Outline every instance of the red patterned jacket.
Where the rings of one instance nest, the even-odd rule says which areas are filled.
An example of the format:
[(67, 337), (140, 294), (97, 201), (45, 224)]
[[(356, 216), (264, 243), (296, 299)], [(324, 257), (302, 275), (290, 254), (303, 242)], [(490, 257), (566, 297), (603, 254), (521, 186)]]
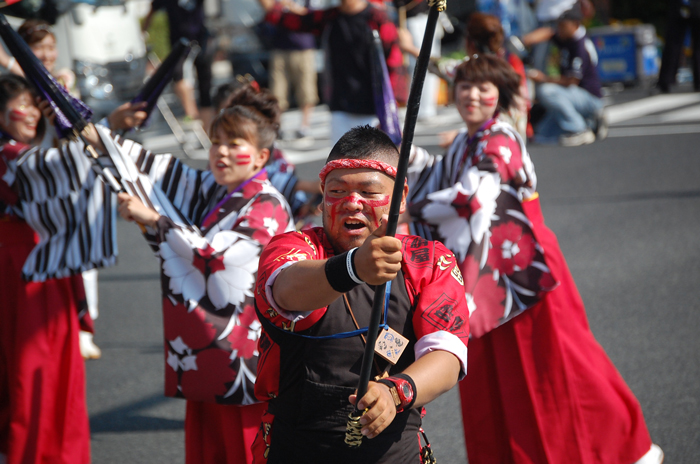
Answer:
[[(425, 240), (419, 237), (397, 235), (402, 242), (403, 259), (402, 270), (413, 313), (411, 317), (413, 328), (411, 338), (415, 337), (415, 359), (419, 358), (426, 353), (435, 349), (451, 352), (461, 360), (462, 376), (466, 373), (467, 344), (469, 333), (469, 317), (462, 278), (455, 256), (439, 242)], [(273, 237), (261, 255), (255, 293), (255, 300), (258, 311), (275, 325), (284, 329), (297, 332), (307, 329), (323, 318), (327, 307), (304, 313), (288, 312), (277, 306), (271, 297), (271, 287), (280, 271), (296, 262), (309, 259), (319, 260), (331, 257), (335, 254), (322, 228), (314, 228), (299, 232), (292, 232)], [(266, 400), (278, 396), (280, 370), (279, 347), (263, 334), (258, 349), (260, 353), (255, 391), (259, 400)]]
[(497, 119), (488, 122), (471, 138), (466, 131), (456, 138), (445, 156), (423, 172), (420, 179), (412, 185), (409, 200), (409, 211), (415, 222), (410, 226), (413, 232), (431, 239), (441, 240), (457, 257), (465, 282), (465, 288), (470, 309), (470, 326), (473, 337), (479, 337), (535, 305), (550, 291), (558, 285), (545, 260), (545, 251), (537, 240), (533, 224), (524, 209), (523, 203), (537, 199), (534, 167), (523, 141), (512, 126)]

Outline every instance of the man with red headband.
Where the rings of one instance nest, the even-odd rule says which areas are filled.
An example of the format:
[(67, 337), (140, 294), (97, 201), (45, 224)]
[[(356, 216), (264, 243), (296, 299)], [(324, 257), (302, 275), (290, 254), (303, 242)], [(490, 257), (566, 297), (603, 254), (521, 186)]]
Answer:
[[(469, 334), (468, 313), (461, 276), (454, 256), (441, 244), (413, 236), (384, 237), (399, 152), (386, 134), (368, 126), (354, 128), (343, 136), (333, 148), (320, 175), (323, 193), (323, 227), (281, 235), (270, 242), (261, 256), (256, 291), (256, 308), (263, 328), (255, 396), (269, 404), (253, 448), (256, 463), (304, 462), (319, 463), (358, 463), (419, 462), (418, 434), (423, 406), (454, 386), (466, 373), (467, 338)], [(389, 295), (376, 348), (373, 378), (364, 397), (359, 400), (358, 409), (366, 411), (360, 422), (363, 438), (361, 446), (352, 448), (345, 444), (347, 417), (354, 409), (361, 361), (364, 350), (364, 333), (369, 321), (375, 286), (386, 282)], [(403, 213), (408, 186), (404, 186), (401, 209)]]

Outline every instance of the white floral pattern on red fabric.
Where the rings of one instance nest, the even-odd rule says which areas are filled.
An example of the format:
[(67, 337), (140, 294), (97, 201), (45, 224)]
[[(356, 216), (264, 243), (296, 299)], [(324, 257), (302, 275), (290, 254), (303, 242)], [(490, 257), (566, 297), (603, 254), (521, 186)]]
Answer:
[(460, 260), (464, 259), (472, 242), (480, 245), (489, 229), (496, 206), (496, 200), (501, 193), (498, 176), (494, 174), (483, 174), (475, 167), (467, 170), (461, 181), (449, 189), (442, 190), (426, 195), (430, 202), (426, 204), (422, 211), (423, 219), (432, 224), (437, 224), (438, 231), (446, 246), (456, 254)]
[(207, 220), (203, 236), (195, 231), (178, 227), (171, 221), (159, 222), (159, 252), (162, 262), (163, 287), (167, 289), (163, 304), (166, 347), (166, 394), (194, 400), (230, 404), (249, 404), (255, 401), (253, 392), (258, 354), (257, 343), (262, 329), (253, 307), (255, 278), (258, 270), (258, 260), (262, 248), (273, 236), (293, 229), (292, 218), (283, 196), (272, 187), (263, 175), (247, 184), (243, 189), (230, 197)]
[[(251, 289), (254, 282), (260, 248), (259, 244), (246, 237), (231, 231), (223, 231), (218, 233), (210, 245), (202, 237), (195, 238), (191, 232), (180, 229), (170, 229), (166, 235), (166, 241), (160, 244), (160, 252), (164, 274), (170, 278), (169, 288), (174, 295), (182, 295), (183, 299), (189, 302), (190, 308), (194, 308), (206, 294), (216, 310), (224, 308), (230, 304), (237, 305), (244, 301), (245, 297), (252, 296)], [(190, 243), (195, 245), (195, 249), (188, 247)]]
[(216, 250), (222, 250), (221, 260), (224, 268), (218, 272), (212, 273), (207, 281), (207, 293), (212, 304), (218, 309), (223, 308), (230, 304), (235, 305), (241, 305), (246, 297), (252, 297), (252, 288), (254, 284), (258, 265), (258, 260), (261, 247), (259, 243), (234, 232), (225, 232), (218, 233), (211, 245)]
[(162, 263), (162, 272), (169, 277), (169, 290), (176, 295), (182, 295), (192, 310), (204, 295), (205, 289), (205, 280), (203, 274), (193, 265), (196, 249), (207, 246), (206, 240), (190, 231), (184, 229), (172, 228), (166, 234), (167, 241), (161, 242), (159, 251)]
[(231, 344), (232, 352), (232, 356), (240, 357), (248, 359), (258, 355), (257, 348), (257, 342), (260, 336), (261, 326), (254, 309), (252, 305), (247, 305), (240, 314), (237, 314), (238, 322), (233, 328), (227, 339)]
[(460, 259), (460, 268), (464, 279), (473, 336), (481, 336), (538, 302), (544, 293), (553, 289), (557, 285), (547, 265), (522, 206), (522, 200), (534, 195), (535, 177), (534, 170), (524, 145), (512, 128), (501, 122), (492, 122), (470, 139), (465, 132), (457, 137), (446, 157), (434, 166), (432, 175), (426, 176), (411, 198), (411, 215), (424, 221), (418, 230), (429, 230), (432, 239), (441, 240)]
[(488, 264), (494, 269), (505, 275), (510, 275), (514, 272), (526, 269), (532, 262), (535, 256), (536, 243), (533, 236), (524, 232), (522, 227), (515, 223), (510, 222), (493, 227), (491, 237), (491, 250), (488, 257)]

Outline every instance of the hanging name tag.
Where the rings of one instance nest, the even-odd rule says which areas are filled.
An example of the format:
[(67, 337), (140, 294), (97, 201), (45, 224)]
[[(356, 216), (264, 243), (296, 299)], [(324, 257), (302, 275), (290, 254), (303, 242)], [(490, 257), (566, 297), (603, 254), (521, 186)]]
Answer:
[(408, 344), (409, 340), (391, 328), (380, 330), (375, 346), (375, 353), (393, 365), (397, 363), (403, 352), (406, 348)]

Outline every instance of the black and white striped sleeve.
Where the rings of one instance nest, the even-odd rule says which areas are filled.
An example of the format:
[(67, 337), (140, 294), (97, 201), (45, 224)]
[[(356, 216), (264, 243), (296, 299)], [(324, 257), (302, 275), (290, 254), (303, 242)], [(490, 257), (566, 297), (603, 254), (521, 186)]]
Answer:
[(131, 158), (140, 172), (147, 175), (150, 181), (161, 189), (176, 208), (193, 224), (199, 224), (207, 213), (225, 193), (225, 188), (217, 185), (211, 172), (190, 167), (170, 154), (155, 154), (145, 149), (138, 143), (128, 139), (123, 139), (116, 137), (115, 142), (120, 148), (122, 154)]
[(92, 170), (92, 163), (83, 152), (82, 142), (63, 143), (59, 148), (44, 149), (33, 148), (17, 163), (16, 178), (20, 198), (17, 207), (26, 221), (37, 233), (39, 242), (29, 255), (23, 267), (23, 279), (42, 282), (47, 279), (64, 277), (90, 269), (115, 265), (117, 255), (116, 224), (116, 199), (114, 193)]

